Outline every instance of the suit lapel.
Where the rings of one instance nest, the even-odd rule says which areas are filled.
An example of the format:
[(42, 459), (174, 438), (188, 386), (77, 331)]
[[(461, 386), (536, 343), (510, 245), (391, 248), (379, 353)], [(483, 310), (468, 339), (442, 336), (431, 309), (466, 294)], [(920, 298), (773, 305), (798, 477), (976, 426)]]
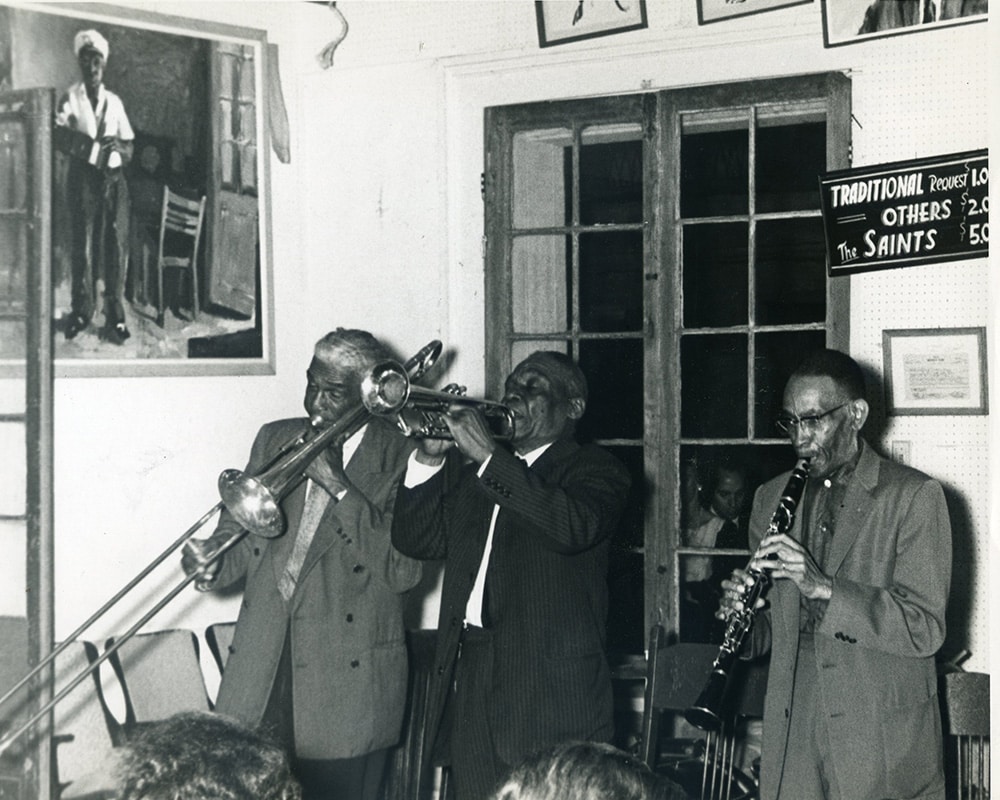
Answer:
[(828, 555), (827, 572), (831, 575), (836, 574), (857, 538), (859, 531), (865, 527), (865, 519), (874, 507), (870, 497), (878, 482), (879, 464), (877, 457), (867, 444), (862, 439), (862, 453), (844, 496), (844, 505), (837, 517), (836, 526)]

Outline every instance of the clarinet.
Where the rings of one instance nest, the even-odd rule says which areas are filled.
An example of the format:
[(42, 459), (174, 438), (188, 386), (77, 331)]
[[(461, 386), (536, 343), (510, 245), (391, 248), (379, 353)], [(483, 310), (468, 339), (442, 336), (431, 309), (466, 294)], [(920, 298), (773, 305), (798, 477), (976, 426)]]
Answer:
[[(747, 571), (753, 581), (745, 590), (742, 610), (732, 612), (728, 620), (722, 644), (713, 664), (706, 685), (693, 706), (684, 711), (686, 720), (704, 731), (717, 731), (721, 726), (721, 711), (732, 670), (738, 659), (738, 653), (751, 627), (757, 611), (756, 602), (770, 583), (767, 571), (748, 567)], [(783, 491), (777, 507), (770, 520), (765, 536), (784, 533), (791, 529), (808, 477), (808, 459), (800, 459), (795, 466)]]

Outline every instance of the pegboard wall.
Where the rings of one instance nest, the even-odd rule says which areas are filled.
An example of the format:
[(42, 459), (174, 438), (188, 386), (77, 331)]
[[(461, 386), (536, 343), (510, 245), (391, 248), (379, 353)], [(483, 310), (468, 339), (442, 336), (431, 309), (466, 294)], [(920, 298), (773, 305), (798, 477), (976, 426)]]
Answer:
[[(957, 60), (968, 65), (978, 51), (986, 64), (987, 25), (959, 27), (936, 36), (902, 36), (879, 41), (872, 50), (857, 48), (860, 57), (851, 71), (853, 92), (853, 166), (860, 166), (988, 147), (989, 78), (987, 69), (953, 69)], [(941, 652), (947, 659), (964, 647), (973, 653), (964, 668), (988, 671), (990, 646), (989, 575), (991, 478), (989, 470), (989, 417), (980, 415), (886, 416), (884, 395), (877, 391), (872, 398), (872, 419), (866, 431), (880, 449), (939, 479), (946, 489), (953, 525), (954, 563), (946, 645)], [(987, 258), (858, 274), (851, 277), (851, 353), (874, 375), (883, 377), (883, 330), (985, 326), (989, 323), (989, 268)]]

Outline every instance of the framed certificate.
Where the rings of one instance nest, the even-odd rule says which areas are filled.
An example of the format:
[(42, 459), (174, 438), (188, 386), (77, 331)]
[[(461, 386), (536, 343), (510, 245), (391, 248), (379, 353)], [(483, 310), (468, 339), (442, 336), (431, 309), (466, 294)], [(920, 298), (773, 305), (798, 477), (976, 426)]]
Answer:
[(988, 414), (985, 328), (883, 330), (883, 350), (887, 414), (892, 415), (921, 415)]

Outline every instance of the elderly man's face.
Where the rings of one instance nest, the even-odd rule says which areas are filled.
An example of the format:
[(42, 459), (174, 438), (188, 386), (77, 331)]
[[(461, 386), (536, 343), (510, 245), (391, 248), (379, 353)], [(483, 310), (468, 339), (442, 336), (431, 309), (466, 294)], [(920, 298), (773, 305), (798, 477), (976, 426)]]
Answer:
[(361, 380), (357, 367), (352, 363), (341, 363), (335, 360), (313, 359), (307, 371), (307, 384), (304, 401), (305, 408), (310, 417), (319, 428), (326, 428), (338, 421), (344, 414), (358, 406), (360, 402), (360, 384)]
[(523, 454), (561, 437), (574, 420), (582, 414), (582, 400), (572, 401), (563, 398), (548, 376), (534, 365), (522, 363), (507, 378), (502, 402), (512, 410), (514, 417), (514, 433), (512, 444), (518, 452)]
[(105, 64), (105, 60), (101, 53), (94, 49), (89, 47), (85, 47), (80, 50), (78, 57), (78, 61), (83, 82), (88, 88), (95, 89), (99, 87), (103, 81), (103, 76)]
[(810, 458), (809, 474), (816, 479), (826, 477), (851, 460), (858, 451), (858, 433), (865, 417), (860, 400), (852, 401), (829, 377), (800, 377), (791, 379), (785, 389), (783, 401), (784, 413), (795, 420), (805, 417), (820, 417), (815, 422), (793, 426), (788, 433), (798, 458)]

